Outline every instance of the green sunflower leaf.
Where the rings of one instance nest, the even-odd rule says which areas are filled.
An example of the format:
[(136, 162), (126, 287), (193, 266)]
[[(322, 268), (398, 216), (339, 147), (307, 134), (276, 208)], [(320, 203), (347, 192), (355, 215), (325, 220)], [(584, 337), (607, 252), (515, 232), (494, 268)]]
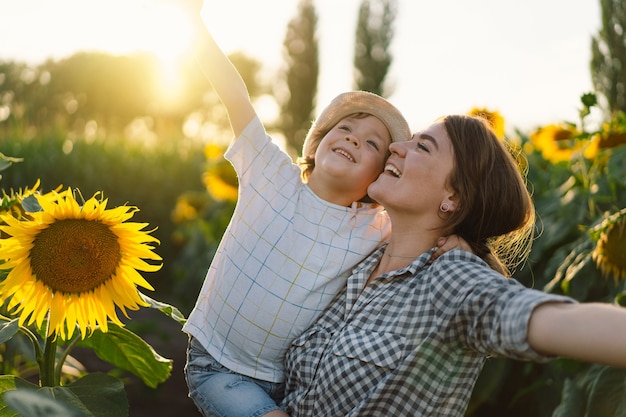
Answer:
[(0, 404), (0, 417), (12, 417), (22, 416), (37, 417), (41, 416), (50, 417), (60, 416), (67, 417), (115, 417), (128, 416), (129, 410), (128, 402), (122, 382), (116, 378), (102, 373), (92, 373), (66, 386), (48, 387), (41, 388), (18, 378), (5, 376), (0, 377), (0, 392), (4, 392)]
[(5, 392), (3, 398), (9, 409), (16, 411), (20, 416), (39, 417), (82, 417), (85, 415), (80, 413), (75, 409), (66, 405), (61, 401), (56, 401), (43, 392), (29, 389), (18, 389)]
[(23, 161), (23, 158), (18, 158), (5, 156), (4, 154), (0, 152), (0, 171), (7, 169), (10, 166), (14, 163)]
[(0, 375), (0, 417), (21, 417), (18, 413), (9, 408), (4, 399), (4, 393), (12, 390), (24, 388), (25, 389), (37, 389), (40, 387), (33, 384), (23, 379), (16, 376), (10, 375)]
[(0, 344), (4, 343), (11, 339), (18, 333), (19, 329), (18, 320), (17, 318), (10, 320), (6, 320), (0, 317)]
[(626, 371), (620, 369), (602, 366), (593, 366), (601, 370), (596, 373), (590, 373), (593, 377), (589, 379), (587, 387), (588, 389), (587, 393), (588, 397), (587, 412), (586, 416), (603, 416), (622, 417), (626, 415)]
[(36, 197), (32, 195), (28, 196), (22, 200), (22, 205), (23, 209), (27, 212), (33, 213), (42, 211), (43, 210), (38, 201)]
[(586, 400), (582, 390), (576, 383), (570, 379), (566, 379), (564, 383), (561, 402), (555, 410), (552, 417), (584, 417), (585, 400)]
[(90, 336), (80, 341), (77, 345), (92, 349), (98, 357), (116, 367), (130, 372), (140, 378), (148, 387), (155, 388), (170, 377), (172, 366), (172, 360), (162, 357), (147, 343), (137, 335), (129, 330), (112, 323), (108, 323), (108, 332), (104, 333), (98, 329)]
[(143, 293), (139, 293), (142, 299), (147, 303), (148, 303), (150, 308), (156, 309), (178, 322), (181, 326), (186, 323), (186, 319), (182, 312), (176, 307), (153, 299)]

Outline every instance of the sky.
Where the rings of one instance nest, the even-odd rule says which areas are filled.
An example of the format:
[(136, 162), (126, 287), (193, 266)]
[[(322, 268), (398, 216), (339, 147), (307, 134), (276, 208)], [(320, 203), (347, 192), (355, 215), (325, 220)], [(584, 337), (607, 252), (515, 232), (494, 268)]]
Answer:
[[(566, 120), (576, 122), (581, 95), (592, 90), (589, 67), (591, 38), (600, 28), (600, 0), (526, 0), (522, 2), (514, 0), (399, 0), (399, 12), (395, 24), (395, 35), (391, 50), (394, 60), (388, 76), (394, 91), (388, 98), (404, 113), (413, 130), (424, 128), (439, 116), (452, 113), (464, 113), (476, 106), (500, 112), (505, 119), (508, 133), (517, 128), (525, 132), (542, 125)], [(0, 59), (39, 64), (48, 58), (61, 59), (79, 51), (103, 51), (118, 54), (146, 51), (156, 52), (165, 62), (175, 58), (189, 41), (183, 17), (172, 6), (173, 0), (0, 0)], [(262, 62), (268, 75), (282, 68), (282, 43), (288, 22), (297, 12), (297, 0), (205, 0), (204, 15), (208, 28), (226, 52), (242, 51)], [(359, 0), (314, 0), (318, 18), (318, 33), (320, 52), (320, 76), (318, 90), (318, 107), (325, 105), (338, 93), (352, 89), (352, 59)]]

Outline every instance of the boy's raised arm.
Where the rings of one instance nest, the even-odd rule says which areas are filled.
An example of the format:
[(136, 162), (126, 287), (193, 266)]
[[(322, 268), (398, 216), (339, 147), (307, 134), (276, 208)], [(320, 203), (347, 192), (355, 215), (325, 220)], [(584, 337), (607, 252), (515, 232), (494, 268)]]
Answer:
[(188, 10), (193, 22), (193, 34), (194, 50), (201, 69), (212, 85), (226, 108), (235, 137), (239, 136), (243, 130), (255, 116), (255, 111), (251, 103), (247, 88), (238, 71), (217, 44), (207, 29), (201, 17), (202, 0), (187, 0)]

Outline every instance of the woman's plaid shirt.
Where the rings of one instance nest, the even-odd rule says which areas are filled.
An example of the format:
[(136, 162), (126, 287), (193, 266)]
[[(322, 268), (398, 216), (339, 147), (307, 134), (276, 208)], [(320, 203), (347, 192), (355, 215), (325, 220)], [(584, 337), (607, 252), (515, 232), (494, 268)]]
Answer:
[(477, 257), (462, 250), (449, 251), (431, 265), (427, 264), (430, 253), (423, 254), (407, 267), (380, 277), (363, 290), (364, 285), (383, 253), (384, 247), (378, 250), (356, 268), (344, 291), (339, 294), (315, 324), (294, 341), (286, 357), (287, 379), (287, 395), (283, 403), (292, 417), (388, 416), (463, 416), (475, 382), (487, 357), (495, 355), (524, 360), (544, 361), (549, 359), (532, 350), (526, 341), (527, 325), (532, 310), (539, 304), (551, 301), (570, 302), (575, 300), (526, 288), (515, 280), (502, 277)]

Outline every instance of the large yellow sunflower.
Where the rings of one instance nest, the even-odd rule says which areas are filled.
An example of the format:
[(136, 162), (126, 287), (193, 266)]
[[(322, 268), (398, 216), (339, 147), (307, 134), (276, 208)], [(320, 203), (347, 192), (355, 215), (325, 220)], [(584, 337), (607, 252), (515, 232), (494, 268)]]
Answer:
[(28, 213), (28, 218), (18, 219), (10, 215), (0, 215), (6, 225), (0, 227), (10, 238), (0, 239), (0, 259), (5, 260), (0, 269), (11, 270), (5, 280), (0, 283), (0, 302), (9, 299), (8, 308), (12, 314), (19, 314), (19, 324), (42, 326), (48, 317), (48, 336), (59, 336), (63, 339), (71, 338), (77, 326), (83, 338), (97, 327), (106, 332), (108, 319), (119, 325), (123, 325), (117, 316), (116, 306), (128, 317), (126, 308), (134, 310), (147, 305), (140, 296), (137, 286), (152, 290), (154, 289), (137, 271), (155, 272), (162, 266), (147, 263), (141, 258), (160, 261), (161, 257), (154, 253), (149, 243), (160, 241), (143, 230), (148, 224), (127, 222), (138, 209), (132, 206), (122, 206), (106, 210), (107, 199), (98, 199), (98, 192), (80, 207), (71, 190), (62, 192), (53, 192), (36, 196), (42, 210)]
[(591, 231), (593, 239), (598, 242), (592, 253), (592, 257), (595, 261), (603, 276), (607, 277), (612, 275), (616, 286), (619, 281), (626, 278), (626, 258), (624, 255), (626, 252), (626, 209), (623, 209), (618, 212), (613, 214), (607, 218), (597, 227)]

